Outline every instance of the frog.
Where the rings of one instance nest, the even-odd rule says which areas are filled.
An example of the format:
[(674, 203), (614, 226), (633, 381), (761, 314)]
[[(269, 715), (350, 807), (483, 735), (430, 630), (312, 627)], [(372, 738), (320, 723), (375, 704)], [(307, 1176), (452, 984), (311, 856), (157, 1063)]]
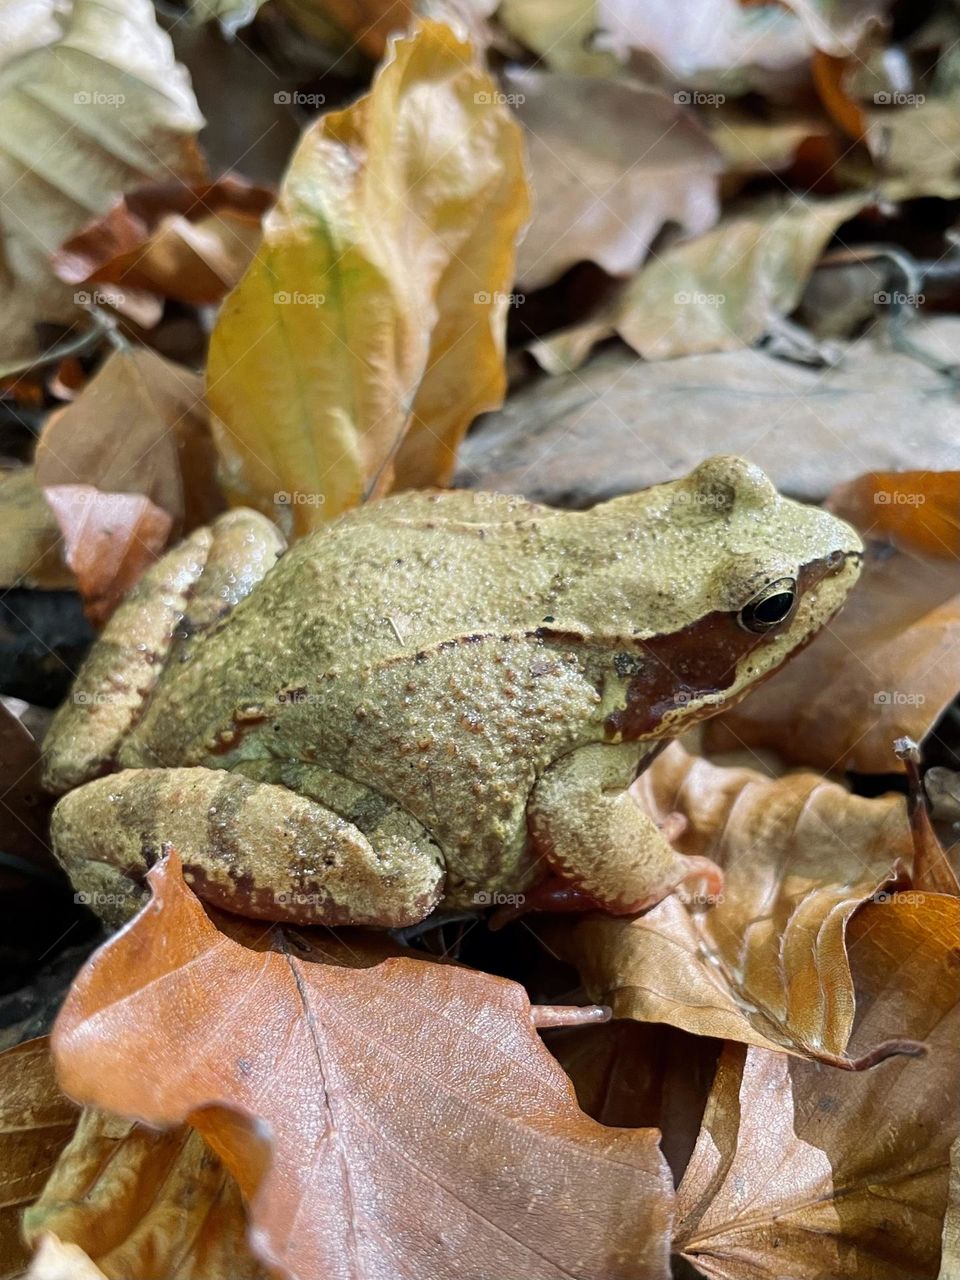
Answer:
[(682, 852), (678, 832), (653, 820), (636, 801), (633, 783), (666, 743), (736, 703), (816, 636), (843, 604), (860, 571), (862, 543), (853, 528), (826, 510), (783, 496), (760, 468), (740, 457), (717, 455), (686, 475), (576, 511), (559, 509), (515, 495), (465, 489), (407, 491), (346, 511), (288, 547), (267, 515), (239, 507), (195, 531), (157, 560), (108, 621), (81, 668), (44, 741), (44, 782), (57, 799), (51, 822), (51, 845), (77, 890), (109, 922), (120, 924), (144, 904), (146, 873), (174, 848), (191, 888), (210, 906), (256, 919), (297, 924), (403, 929), (445, 912), (481, 912), (498, 903), (638, 915), (674, 892), (714, 901), (722, 892), (723, 872), (712, 859)]

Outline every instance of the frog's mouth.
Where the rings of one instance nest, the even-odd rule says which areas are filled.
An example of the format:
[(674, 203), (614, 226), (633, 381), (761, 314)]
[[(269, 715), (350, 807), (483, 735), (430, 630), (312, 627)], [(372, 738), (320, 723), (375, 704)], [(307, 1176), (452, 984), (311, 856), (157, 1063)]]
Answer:
[[(624, 704), (608, 713), (604, 724), (608, 738), (625, 741), (675, 736), (694, 724), (737, 705), (758, 684), (770, 677), (791, 657), (809, 644), (840, 608), (858, 575), (862, 552), (853, 549), (806, 563), (797, 574), (799, 606), (783, 625), (758, 635), (743, 629), (735, 612), (714, 611), (679, 631), (643, 641), (639, 649), (636, 673), (626, 682)], [(834, 599), (826, 610), (813, 608), (824, 603), (823, 592), (827, 585)], [(796, 642), (783, 646), (784, 633), (796, 633)]]

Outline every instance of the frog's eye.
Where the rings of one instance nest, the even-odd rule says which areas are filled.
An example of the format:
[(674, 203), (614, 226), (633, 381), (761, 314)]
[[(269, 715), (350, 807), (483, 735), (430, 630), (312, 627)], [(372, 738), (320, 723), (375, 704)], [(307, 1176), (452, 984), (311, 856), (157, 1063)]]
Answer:
[(738, 621), (741, 627), (750, 632), (760, 634), (775, 628), (786, 620), (793, 610), (797, 597), (797, 589), (795, 581), (791, 579), (782, 579), (771, 584), (744, 606), (738, 614)]

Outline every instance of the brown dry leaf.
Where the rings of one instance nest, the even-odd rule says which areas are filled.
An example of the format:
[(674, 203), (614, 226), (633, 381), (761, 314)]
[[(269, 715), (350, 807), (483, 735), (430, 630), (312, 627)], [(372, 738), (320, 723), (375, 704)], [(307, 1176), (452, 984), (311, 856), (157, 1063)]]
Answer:
[(960, 1137), (954, 1141), (950, 1154), (950, 1166), (948, 1202), (944, 1220), (940, 1269), (938, 1273), (938, 1280), (960, 1280)]
[(252, 1243), (261, 1257), (299, 1280), (430, 1275), (432, 1279), (513, 1274), (553, 1280), (560, 1273), (605, 1280), (664, 1276), (672, 1200), (671, 1181), (653, 1130), (608, 1130), (578, 1109), (570, 1083), (535, 1034), (528, 998), (514, 983), (458, 967), (405, 958), (349, 970), (298, 958), (295, 935), (273, 932), (271, 950), (251, 951), (218, 932), (184, 883), (174, 854), (149, 873), (155, 900), (79, 975), (58, 1019), (52, 1040), (61, 1083), (70, 1095), (161, 1127), (190, 1121), (237, 1179), (251, 1208)]
[(794, 109), (780, 112), (773, 110), (761, 116), (751, 115), (736, 103), (722, 104), (707, 114), (704, 120), (711, 138), (722, 154), (727, 174), (743, 175), (776, 172), (792, 166), (801, 145), (809, 139), (820, 138), (829, 133), (829, 124), (820, 115), (799, 113)]
[(753, 88), (775, 93), (801, 81), (811, 50), (801, 22), (784, 8), (770, 4), (741, 5), (735, 0), (606, 0), (597, 0), (597, 22), (605, 44), (624, 60), (634, 50), (653, 54), (676, 81), (695, 84), (702, 90), (722, 88), (728, 94), (741, 93)]
[(650, 1024), (624, 1019), (597, 1025), (546, 1032), (544, 1039), (573, 1082), (579, 1103), (586, 1113), (603, 1124), (629, 1127), (652, 1126), (662, 1130), (661, 1146), (677, 1182), (686, 1167), (698, 1135), (700, 1123), (715, 1074), (721, 1042), (702, 1036), (692, 1036), (664, 1024)]
[(273, 192), (229, 173), (213, 183), (192, 186), (172, 182), (149, 184), (119, 197), (107, 212), (71, 237), (51, 258), (54, 272), (68, 284), (107, 283), (135, 290), (143, 290), (196, 305), (216, 304), (238, 282), (254, 255), (260, 239), (262, 216), (273, 201)]
[(35, 1204), (24, 1214), (24, 1235), (28, 1244), (41, 1249), (34, 1263), (38, 1280), (42, 1277), (43, 1242), (51, 1235), (71, 1249), (79, 1249), (110, 1280), (260, 1280), (265, 1274), (246, 1246), (246, 1215), (238, 1186), (196, 1131), (185, 1126), (161, 1132), (87, 1107)]
[(58, 523), (37, 482), (32, 468), (25, 468), (0, 472), (0, 588), (41, 586), (50, 589), (67, 589), (75, 586), (75, 579), (64, 563), (61, 553), (62, 539)]
[(644, 809), (661, 824), (673, 812), (684, 816), (688, 826), (675, 843), (682, 853), (709, 856), (725, 870), (726, 882), (722, 900), (705, 910), (689, 911), (674, 894), (638, 918), (588, 916), (571, 928), (554, 928), (549, 938), (579, 970), (590, 997), (612, 1006), (615, 1016), (666, 1022), (695, 1034), (740, 1040), (850, 1067), (846, 1051), (854, 1014), (853, 985), (847, 960), (845, 933), (852, 912), (893, 877), (897, 864), (909, 861), (912, 848), (904, 798), (896, 794), (867, 800), (809, 771), (772, 779), (750, 769), (719, 767), (673, 743), (640, 777), (635, 792)]
[(28, 1041), (0, 1054), (0, 1276), (4, 1280), (20, 1272), (30, 1255), (20, 1235), (20, 1219), (24, 1208), (35, 1200), (75, 1128), (79, 1114), (76, 1107), (61, 1093), (54, 1076), (47, 1037)]
[[(706, 352), (731, 350), (754, 343), (797, 306), (807, 280), (838, 227), (861, 210), (866, 197), (845, 195), (834, 199), (772, 198), (732, 213), (707, 233), (655, 255), (611, 302), (603, 315), (591, 318), (584, 327), (594, 343), (615, 332), (646, 361)], [(529, 349), (548, 372), (559, 372), (575, 367), (587, 355), (580, 328), (534, 343)]]
[(861, 1049), (903, 1029), (929, 1046), (924, 1060), (894, 1059), (856, 1076), (758, 1049), (729, 1046), (723, 1057), (697, 1147), (679, 1188), (675, 1247), (706, 1276), (722, 1280), (746, 1276), (759, 1280), (898, 1280), (936, 1278), (948, 1189), (950, 1152), (960, 1127), (960, 969), (955, 962), (960, 942), (960, 901), (947, 897), (918, 895), (922, 901), (867, 905), (852, 921), (849, 930), (851, 961), (856, 975), (858, 1015), (854, 1044)]
[(44, 487), (88, 485), (107, 493), (142, 494), (171, 517), (173, 537), (210, 520), (225, 506), (216, 478), (216, 454), (210, 433), (201, 377), (145, 348), (127, 348), (112, 352), (74, 401), (48, 416), (37, 447), (35, 469), (38, 482)]
[(459, 442), (474, 415), (502, 401), (504, 326), (513, 272), (514, 242), (528, 210), (519, 130), (488, 77), (475, 67), (470, 48), (439, 23), (423, 22), (412, 37), (395, 42), (367, 97), (346, 110), (324, 116), (307, 131), (285, 177), (277, 207), (265, 220), (263, 245), (246, 275), (225, 302), (212, 337), (208, 375), (209, 398), (231, 499), (258, 507), (299, 533), (388, 488), (395, 464), (398, 485), (448, 482)]
[(62, 1242), (53, 1234), (44, 1236), (23, 1280), (107, 1280), (103, 1273), (80, 1248), (72, 1244)]
[[(613, 54), (594, 48), (594, 38), (597, 27), (597, 0), (501, 0), (497, 12), (498, 20), (510, 35), (536, 54), (539, 62), (554, 70), (580, 75), (613, 76), (617, 69), (617, 59)], [(607, 128), (611, 122), (605, 120), (602, 127)]]
[(88, 617), (96, 624), (102, 624), (160, 553), (169, 539), (172, 522), (170, 515), (140, 494), (102, 492), (88, 485), (59, 484), (43, 490), (63, 533), (65, 560), (75, 575)]
[(921, 741), (960, 688), (960, 661), (956, 658), (960, 625), (960, 472), (870, 473), (834, 491), (829, 507), (856, 525), (867, 542), (866, 568), (843, 610), (804, 652), (749, 696), (745, 702), (708, 727), (707, 740), (713, 750), (744, 744), (773, 746), (785, 759), (825, 768), (887, 773), (903, 769), (893, 752), (893, 740), (904, 736)]
[[(521, 286), (532, 289), (548, 283), (580, 260), (595, 261), (613, 276), (635, 272), (664, 223), (675, 222), (690, 236), (701, 234), (714, 224), (718, 215), (717, 187), (723, 160), (704, 129), (682, 104), (660, 91), (625, 82), (525, 69), (510, 72), (504, 79), (508, 100), (516, 99), (517, 113), (525, 128), (534, 199), (534, 219), (519, 249), (517, 275)], [(602, 123), (602, 127), (584, 128), (587, 119)]]
[[(11, 58), (0, 69), (0, 186), (5, 192), (2, 208), (4, 339), (0, 352), (0, 370), (7, 371), (28, 365), (39, 352), (33, 327), (41, 321), (71, 323), (85, 318), (74, 299), (74, 290), (54, 278), (47, 256), (90, 219), (104, 212), (118, 192), (157, 176), (199, 180), (203, 171), (193, 136), (203, 124), (186, 75), (175, 62), (168, 36), (159, 29), (150, 0), (74, 0), (61, 37)], [(49, 40), (49, 18), (38, 12), (37, 44)]]
[(867, 124), (865, 139), (878, 166), (888, 175), (884, 188), (891, 198), (903, 200), (919, 196), (936, 196), (949, 200), (960, 194), (960, 170), (957, 157), (960, 150), (960, 91), (947, 95), (922, 99), (910, 105), (886, 106), (864, 106), (863, 111)]
[[(648, 362), (619, 347), (600, 352), (578, 372), (535, 380), (511, 395), (504, 409), (483, 419), (462, 448), (457, 484), (523, 494), (535, 500), (577, 507), (687, 474), (708, 452), (745, 454), (791, 496), (820, 502), (840, 478), (854, 477), (871, 466), (885, 469), (912, 468), (919, 456), (930, 469), (957, 466), (960, 414), (954, 379), (890, 347), (880, 331), (840, 347), (842, 359), (834, 369), (810, 368), (751, 349)], [(945, 316), (931, 323), (915, 322), (911, 334), (946, 364), (960, 363), (960, 319)]]

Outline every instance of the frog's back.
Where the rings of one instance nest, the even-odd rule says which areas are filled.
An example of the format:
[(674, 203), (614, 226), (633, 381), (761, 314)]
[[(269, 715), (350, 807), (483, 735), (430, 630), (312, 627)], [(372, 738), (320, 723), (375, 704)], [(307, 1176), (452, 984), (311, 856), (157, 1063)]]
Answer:
[(193, 763), (235, 754), (242, 743), (249, 755), (271, 754), (268, 725), (295, 705), (314, 700), (324, 688), (326, 705), (344, 674), (418, 661), (417, 655), (468, 637), (524, 631), (539, 598), (549, 595), (552, 557), (544, 554), (544, 528), (564, 514), (502, 495), (457, 492), (408, 494), (350, 513), (293, 546), (247, 598), (196, 649), (186, 665), (166, 675), (121, 758), (125, 765)]

